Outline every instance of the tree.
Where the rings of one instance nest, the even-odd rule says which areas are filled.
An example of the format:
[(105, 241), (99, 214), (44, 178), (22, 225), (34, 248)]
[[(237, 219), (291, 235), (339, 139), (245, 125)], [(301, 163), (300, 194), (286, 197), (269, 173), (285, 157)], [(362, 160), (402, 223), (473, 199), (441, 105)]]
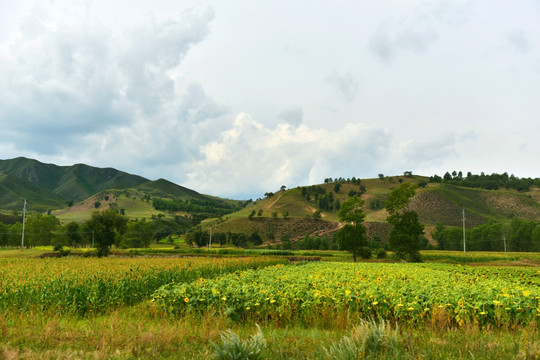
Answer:
[(389, 245), (399, 258), (405, 259), (406, 257), (411, 262), (420, 262), (420, 255), (419, 251), (422, 247), (424, 228), (418, 219), (418, 214), (414, 211), (404, 211), (389, 217), (389, 223), (393, 226), (389, 235)]
[(341, 183), (337, 183), (334, 185), (334, 189), (333, 189), (335, 193), (339, 193), (341, 187)]
[(50, 245), (62, 239), (58, 239), (58, 231), (61, 225), (58, 219), (51, 215), (43, 215), (38, 213), (27, 216), (25, 245), (29, 247), (43, 245)]
[(367, 247), (366, 230), (362, 223), (365, 217), (363, 209), (365, 201), (358, 196), (354, 195), (342, 203), (338, 212), (338, 216), (340, 221), (349, 223), (339, 230), (337, 234), (337, 237), (343, 249), (352, 253), (354, 262), (356, 262), (357, 256), (367, 252), (363, 251), (363, 247)]
[(66, 225), (65, 230), (68, 241), (67, 245), (72, 246), (78, 246), (82, 245), (83, 241), (83, 238), (80, 224), (76, 221), (72, 221)]
[(395, 252), (398, 257), (403, 259), (408, 256), (410, 262), (420, 262), (420, 255), (419, 251), (422, 247), (422, 243), (424, 231), (423, 225), (419, 223), (418, 214), (414, 211), (408, 209), (408, 204), (415, 193), (416, 185), (409, 183), (402, 183), (399, 187), (395, 189), (389, 194), (386, 205), (386, 209), (390, 215), (386, 219), (392, 226), (389, 236), (389, 244), (391, 249)]
[(255, 209), (254, 211), (253, 209), (248, 216), (248, 219), (251, 220), (252, 220), (256, 213)]
[(98, 256), (100, 257), (109, 255), (110, 247), (115, 243), (117, 239), (125, 233), (127, 229), (127, 218), (113, 210), (109, 209), (102, 212), (94, 212), (91, 218), (87, 223), (88, 229), (93, 232)]
[(132, 221), (128, 223), (126, 236), (125, 234), (123, 243), (125, 247), (134, 248), (144, 248), (149, 247), (151, 241), (153, 237), (152, 224), (145, 221)]
[(416, 184), (410, 183), (402, 183), (399, 187), (391, 191), (386, 202), (386, 208), (389, 213), (393, 214), (406, 207), (410, 201), (410, 200), (415, 194)]

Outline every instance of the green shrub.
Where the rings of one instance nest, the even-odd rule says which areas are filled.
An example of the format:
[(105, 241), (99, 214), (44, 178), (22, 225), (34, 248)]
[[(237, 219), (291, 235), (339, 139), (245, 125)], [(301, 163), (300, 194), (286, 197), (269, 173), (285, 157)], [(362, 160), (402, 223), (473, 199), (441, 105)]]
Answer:
[(378, 259), (385, 259), (387, 256), (387, 251), (381, 248), (379, 250), (378, 248), (375, 254)]
[(400, 345), (398, 336), (397, 329), (392, 330), (388, 322), (382, 320), (378, 322), (373, 319), (360, 321), (362, 322), (353, 329), (350, 336), (345, 336), (339, 341), (333, 343), (329, 348), (325, 348), (326, 355), (331, 359), (336, 359), (381, 358), (381, 356), (392, 358), (399, 358), (404, 355)]
[(213, 343), (214, 351), (214, 359), (240, 360), (240, 359), (244, 360), (261, 359), (261, 352), (266, 345), (266, 341), (261, 331), (260, 327), (256, 325), (259, 331), (248, 340), (241, 340), (238, 335), (229, 329), (221, 333), (221, 344)]

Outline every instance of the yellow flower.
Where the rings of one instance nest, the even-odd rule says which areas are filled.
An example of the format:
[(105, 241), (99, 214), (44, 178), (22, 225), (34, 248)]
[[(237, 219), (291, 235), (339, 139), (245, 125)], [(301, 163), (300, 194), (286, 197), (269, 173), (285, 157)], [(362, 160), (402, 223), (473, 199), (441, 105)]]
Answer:
[(269, 301), (271, 302), (269, 303), (274, 303), (277, 301), (273, 299)]
[(378, 301), (375, 301), (371, 303), (373, 304), (371, 305), (376, 306), (378, 303)]
[(185, 297), (187, 298), (184, 298), (184, 302), (188, 303), (189, 302), (189, 298)]

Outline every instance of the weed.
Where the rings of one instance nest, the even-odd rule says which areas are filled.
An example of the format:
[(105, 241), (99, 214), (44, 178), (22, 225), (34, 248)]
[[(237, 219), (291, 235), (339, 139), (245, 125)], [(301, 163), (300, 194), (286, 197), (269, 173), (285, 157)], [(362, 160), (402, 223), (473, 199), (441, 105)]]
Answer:
[(250, 340), (243, 340), (235, 333), (230, 329), (223, 332), (220, 335), (222, 343), (220, 344), (213, 343), (214, 351), (214, 359), (243, 360), (261, 359), (261, 351), (266, 347), (266, 341), (261, 331), (260, 327), (257, 325), (258, 330), (257, 334), (251, 336)]

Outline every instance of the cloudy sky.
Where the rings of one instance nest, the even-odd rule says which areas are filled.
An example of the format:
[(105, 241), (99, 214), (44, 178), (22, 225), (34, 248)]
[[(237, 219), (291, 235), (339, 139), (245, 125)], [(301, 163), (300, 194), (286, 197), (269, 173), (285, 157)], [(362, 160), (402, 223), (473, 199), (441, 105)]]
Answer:
[(101, 167), (112, 167), (152, 179), (164, 178), (206, 194), (244, 199), (261, 197), (267, 191), (322, 182), (326, 177), (376, 177), (380, 173), (393, 176), (408, 171), (424, 175), (443, 174), (447, 171), (512, 173), (520, 177), (540, 177), (540, 2), (536, 0), (405, 1), (399, 0), (318, 1), (312, 0), (285, 1), (81, 0), (0, 1), (0, 160), (23, 156), (61, 165), (80, 163)]

